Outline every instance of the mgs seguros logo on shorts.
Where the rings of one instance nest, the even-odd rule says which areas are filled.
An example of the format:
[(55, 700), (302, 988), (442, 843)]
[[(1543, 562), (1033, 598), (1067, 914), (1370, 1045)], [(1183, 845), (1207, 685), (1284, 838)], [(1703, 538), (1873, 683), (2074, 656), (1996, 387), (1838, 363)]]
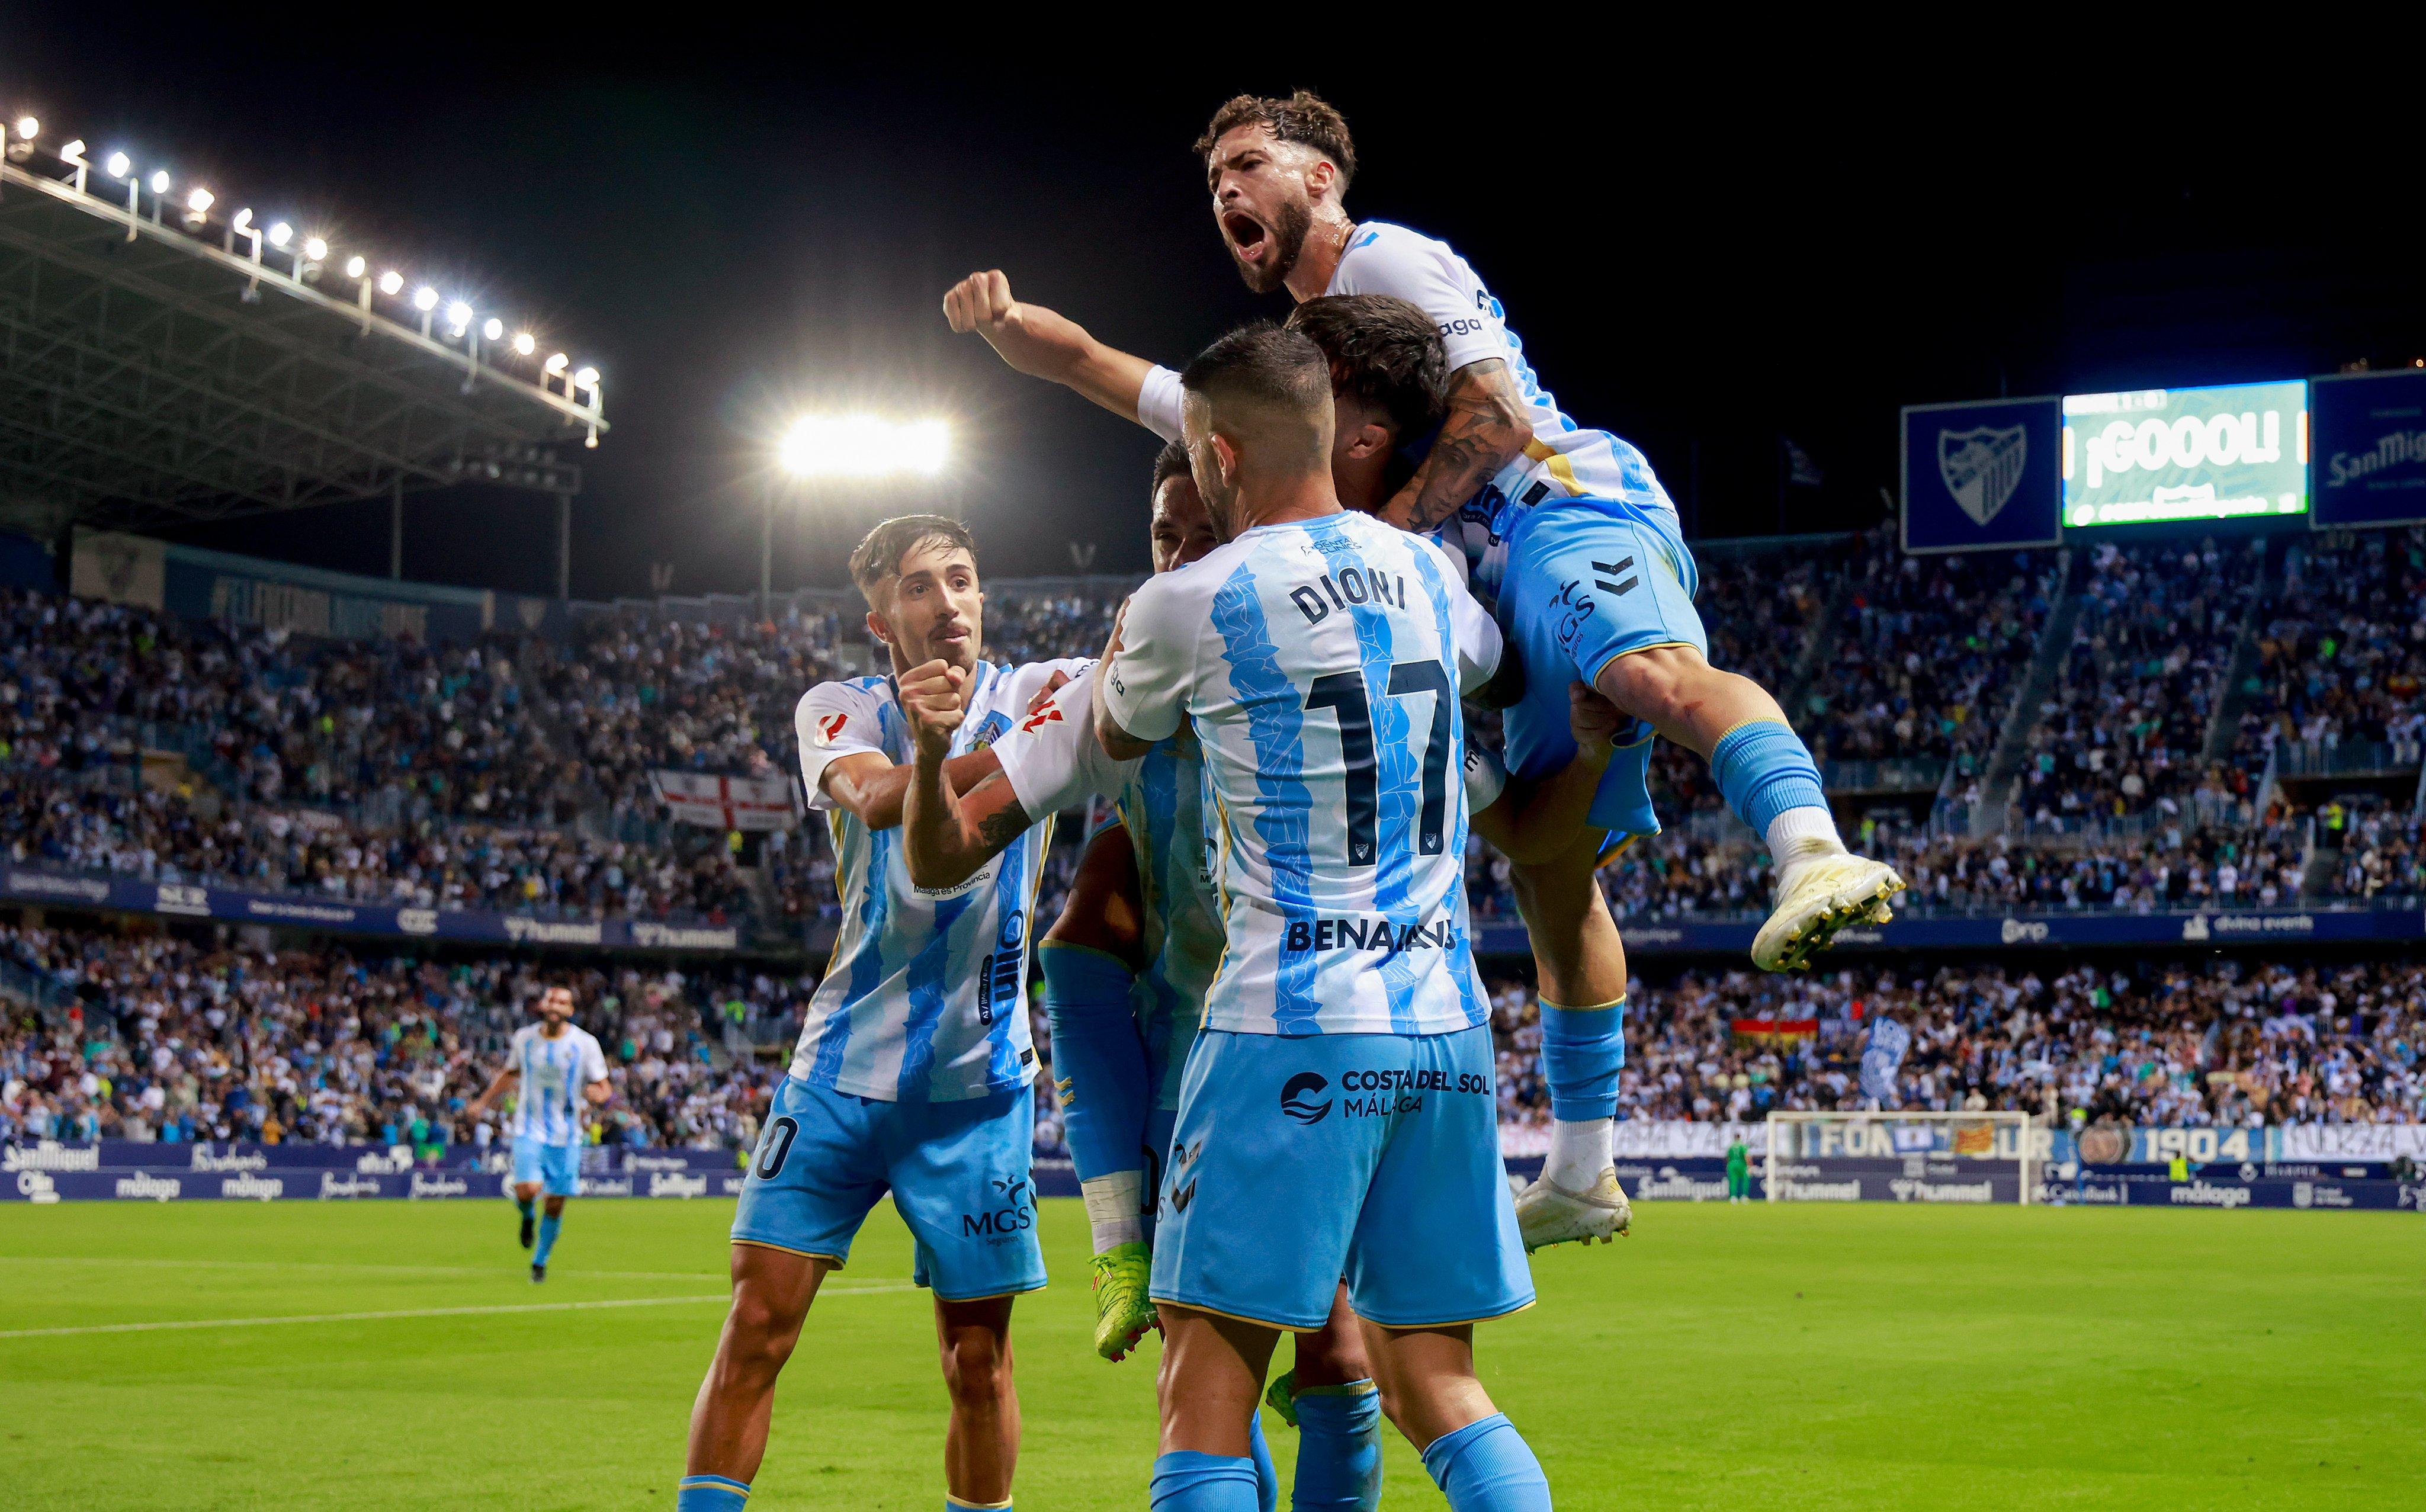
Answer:
[(989, 1245), (1000, 1245), (1035, 1227), (1036, 1209), (1031, 1183), (1027, 1177), (988, 1178), (996, 1204), (978, 1212), (962, 1214), (963, 1238), (984, 1238)]
[(1321, 1121), (1331, 1111), (1333, 1104), (1329, 1098), (1318, 1102), (1313, 1100), (1314, 1095), (1327, 1090), (1328, 1080), (1318, 1072), (1304, 1071), (1292, 1076), (1284, 1086), (1280, 1094), (1280, 1107), (1285, 1114), (1303, 1125), (1311, 1126)]

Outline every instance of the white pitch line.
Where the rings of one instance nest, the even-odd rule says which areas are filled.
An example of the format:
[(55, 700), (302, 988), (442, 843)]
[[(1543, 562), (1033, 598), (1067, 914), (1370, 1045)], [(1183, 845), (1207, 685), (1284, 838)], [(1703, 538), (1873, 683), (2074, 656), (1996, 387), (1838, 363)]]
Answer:
[[(494, 1276), (510, 1273), (496, 1266), (453, 1266), (361, 1263), (325, 1263), (113, 1256), (68, 1256), (0, 1255), (0, 1263), (27, 1263), (161, 1267), (186, 1270), (204, 1268), (361, 1272), (405, 1275), (459, 1276)], [(717, 1272), (650, 1272), (581, 1270), (564, 1272), (568, 1278), (625, 1279), (672, 1279), (713, 1283), (726, 1279)]]
[[(461, 1316), (515, 1314), (728, 1302), (727, 1293), (694, 1296), (594, 1300), (509, 1305), (477, 1306), (202, 1320), (174, 1320), (0, 1330), (0, 1340), (300, 1324), (322, 1324)], [(913, 1285), (905, 1283), (835, 1290), (835, 1295), (916, 1290)]]

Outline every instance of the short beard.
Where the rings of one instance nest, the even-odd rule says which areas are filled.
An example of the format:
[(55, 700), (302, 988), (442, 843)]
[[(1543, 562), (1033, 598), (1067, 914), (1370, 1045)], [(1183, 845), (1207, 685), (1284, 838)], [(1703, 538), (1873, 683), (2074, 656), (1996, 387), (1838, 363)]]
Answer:
[(1302, 198), (1286, 201), (1281, 208), (1278, 225), (1270, 230), (1277, 253), (1268, 269), (1242, 263), (1237, 264), (1244, 282), (1254, 293), (1269, 294), (1281, 290), (1298, 263), (1311, 229), (1311, 210), (1306, 201)]

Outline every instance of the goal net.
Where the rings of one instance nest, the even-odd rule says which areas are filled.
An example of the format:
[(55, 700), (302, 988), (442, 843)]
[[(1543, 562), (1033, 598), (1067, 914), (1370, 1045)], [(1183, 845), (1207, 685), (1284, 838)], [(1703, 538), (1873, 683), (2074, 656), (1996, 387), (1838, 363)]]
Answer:
[(1767, 1118), (1767, 1149), (1761, 1171), (1767, 1200), (2030, 1203), (2045, 1151), (2039, 1148), (2045, 1136), (2034, 1115), (2023, 1112), (1772, 1112)]

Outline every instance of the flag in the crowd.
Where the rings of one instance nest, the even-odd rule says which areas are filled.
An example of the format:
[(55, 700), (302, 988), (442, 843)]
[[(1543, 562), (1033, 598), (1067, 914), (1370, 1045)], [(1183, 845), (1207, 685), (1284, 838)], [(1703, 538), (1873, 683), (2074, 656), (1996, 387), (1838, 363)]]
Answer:
[(784, 777), (744, 778), (661, 769), (651, 773), (655, 791), (677, 822), (723, 830), (775, 830), (790, 828), (796, 817), (795, 782)]
[(1875, 1018), (1861, 1059), (1860, 1085), (1863, 1094), (1880, 1104), (1891, 1104), (1898, 1101), (1894, 1080), (1910, 1044), (1910, 1031), (1890, 1018)]
[(1781, 435), (1779, 439), (1783, 448), (1787, 485), (1793, 486), (1819, 487), (1824, 483), (1824, 475), (1820, 467), (1803, 448), (1789, 438)]

